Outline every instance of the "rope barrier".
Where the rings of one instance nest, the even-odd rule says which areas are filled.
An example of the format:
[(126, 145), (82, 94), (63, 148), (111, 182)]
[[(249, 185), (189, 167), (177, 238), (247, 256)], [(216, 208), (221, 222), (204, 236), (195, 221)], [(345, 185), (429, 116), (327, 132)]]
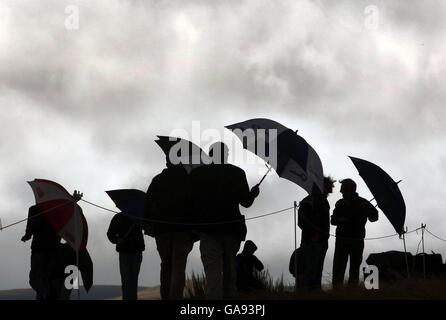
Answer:
[[(294, 207), (287, 208), (256, 216), (242, 219), (237, 219), (228, 221), (210, 222), (206, 222), (200, 223), (196, 222), (194, 223), (180, 222), (176, 222), (161, 220), (159, 220), (135, 217), (136, 219), (147, 222), (156, 223), (161, 223), (175, 225), (182, 225), (193, 226), (208, 225), (231, 224), (231, 223), (242, 222), (257, 219), (277, 214), (293, 209)], [(83, 201), (91, 205), (104, 210), (115, 213), (120, 213), (115, 211), (93, 203), (86, 200), (80, 199)]]
[(86, 203), (96, 207), (104, 210), (107, 211), (114, 213), (120, 213), (117, 211), (115, 211), (99, 205), (93, 203), (83, 199), (80, 200)]
[[(339, 236), (335, 234), (328, 233), (324, 231), (311, 222), (310, 220), (306, 219), (304, 215), (300, 216), (308, 223), (310, 224), (312, 228), (316, 230), (320, 233), (324, 235), (328, 235), (335, 238), (343, 240), (354, 241), (361, 241), (365, 240), (366, 241), (377, 240), (394, 237), (399, 235), (400, 234), (396, 233), (389, 235), (379, 237), (365, 238), (364, 239), (358, 238), (351, 238), (347, 237)], [(411, 231), (407, 231), (403, 233), (405, 234), (409, 234), (417, 231), (421, 229), (421, 227)]]
[[(197, 223), (175, 222), (159, 220), (142, 218), (136, 218), (146, 222), (156, 223), (160, 223), (176, 225), (198, 226), (203, 225), (216, 225), (229, 224), (253, 220), (263, 218), (265, 217), (282, 213), (295, 208), (294, 206), (290, 207), (268, 213), (255, 216), (244, 219), (239, 219), (227, 221)], [(361, 239), (355, 238), (351, 238), (339, 236), (335, 234), (328, 233), (332, 237), (345, 240), (355, 240), (360, 241), (364, 240), (368, 241), (384, 239), (393, 237), (398, 236), (398, 232), (393, 234), (379, 237), (374, 237)], [(27, 221), (27, 220), (38, 216), (56, 209), (65, 205), (73, 201), (67, 201), (67, 202), (52, 208), (44, 211), (31, 217), (26, 218), (1, 228), (0, 227), (0, 231), (23, 222)], [(79, 199), (82, 201), (90, 205), (112, 213), (119, 213), (119, 211), (116, 211), (83, 199)], [(430, 230), (425, 229), (429, 234), (442, 241), (446, 241), (446, 240), (439, 237), (429, 231)], [(408, 231), (404, 234), (408, 234), (419, 231), (422, 228), (418, 228), (411, 231)], [(327, 234), (326, 232), (321, 230), (312, 224), (312, 226), (322, 234)], [(312, 223), (307, 220), (307, 222)]]
[(426, 227), (425, 230), (427, 232), (432, 236), (438, 239), (439, 240), (446, 242), (446, 240), (441, 238), (438, 236), (429, 231)]
[(64, 206), (75, 201), (67, 200), (68, 201), (57, 206), (51, 208), (47, 210), (41, 212), (32, 216), (18, 221), (14, 223), (8, 225), (4, 227), (0, 228), (0, 231), (2, 231), (5, 229), (18, 224), (37, 217), (43, 214), (47, 213), (56, 209)]
[[(146, 222), (159, 223), (169, 224), (176, 225), (199, 226), (204, 225), (215, 225), (228, 224), (246, 221), (253, 220), (281, 213), (289, 210), (294, 209), (294, 206), (287, 208), (256, 216), (244, 219), (240, 219), (228, 221), (215, 222), (193, 223), (178, 222), (174, 222), (159, 220), (150, 219), (142, 218), (138, 218), (138, 219)], [(330, 236), (341, 239), (346, 240), (367, 240), (365, 241), (378, 240), (398, 236), (398, 232), (393, 234), (379, 237), (367, 238), (363, 239), (343, 237), (333, 234), (329, 233)], [(120, 213), (118, 212), (104, 207), (83, 199), (80, 200), (83, 201), (91, 205), (104, 210), (114, 213)], [(407, 234), (415, 232), (422, 228), (418, 228), (416, 229), (405, 233)], [(325, 234), (325, 232), (323, 232), (319, 229), (318, 231)]]

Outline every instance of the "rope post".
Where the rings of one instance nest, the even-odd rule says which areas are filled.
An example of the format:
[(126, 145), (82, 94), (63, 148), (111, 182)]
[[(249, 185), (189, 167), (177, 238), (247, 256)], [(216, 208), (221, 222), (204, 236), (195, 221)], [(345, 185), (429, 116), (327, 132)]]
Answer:
[(407, 256), (407, 252), (405, 238), (405, 234), (407, 231), (407, 226), (405, 231), (403, 231), (402, 236), (404, 247), (405, 256), (406, 266), (407, 274), (408, 278), (410, 278), (409, 265)]
[[(78, 287), (77, 292), (77, 297), (79, 301), (80, 299), (80, 280), (79, 261), (79, 248), (76, 248), (75, 253), (76, 251), (76, 258), (77, 276), (77, 283)], [(79, 235), (78, 224), (77, 218), (78, 220), (78, 215), (76, 215), (76, 211), (74, 211), (75, 217), (74, 216), (76, 235)], [(82, 242), (82, 239), (80, 239), (80, 242)]]
[(423, 274), (425, 280), (426, 278), (426, 268), (425, 253), (424, 236), (424, 232), (426, 225), (422, 223), (421, 225), (422, 237), (422, 243), (423, 261)]
[(294, 201), (294, 266), (295, 284), (295, 290), (297, 293), (297, 286), (298, 288), (297, 279), (298, 275), (297, 274), (297, 251), (296, 253), (297, 247), (297, 201)]

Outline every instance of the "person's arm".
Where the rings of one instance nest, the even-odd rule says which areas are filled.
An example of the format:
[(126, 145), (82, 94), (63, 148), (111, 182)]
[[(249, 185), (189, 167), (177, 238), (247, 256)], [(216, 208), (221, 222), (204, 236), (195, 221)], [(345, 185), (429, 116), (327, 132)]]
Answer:
[(146, 192), (146, 199), (144, 204), (143, 221), (143, 226), (144, 234), (151, 236), (154, 236), (154, 224), (151, 220), (155, 219), (154, 218), (154, 211), (156, 195), (157, 177), (154, 177)]
[(336, 226), (340, 225), (348, 220), (343, 214), (343, 208), (342, 199), (337, 202), (333, 211), (333, 215), (331, 217), (331, 224), (335, 226)]
[(33, 206), (29, 208), (28, 213), (28, 218), (25, 231), (25, 235), (23, 237), (22, 235), (21, 241), (25, 242), (31, 239), (33, 235), (36, 230), (36, 223), (35, 218), (33, 218), (39, 211), (37, 207), (35, 206)]
[(118, 214), (114, 216), (111, 221), (107, 232), (107, 236), (109, 240), (112, 244), (117, 244), (117, 243), (119, 239), (119, 227), (120, 225), (119, 218)]
[(367, 217), (370, 222), (376, 222), (378, 219), (378, 211), (369, 201), (365, 200), (363, 206), (364, 206), (367, 213)]
[(240, 203), (243, 207), (247, 208), (251, 206), (253, 203), (255, 199), (259, 194), (259, 185), (255, 185), (250, 191), (246, 176), (246, 175), (243, 170), (241, 176), (240, 181), (240, 190), (239, 188), (240, 196)]
[(301, 230), (307, 230), (312, 229), (311, 219), (312, 217), (313, 212), (312, 207), (312, 203), (310, 199), (307, 198), (300, 202), (298, 212), (298, 223), (297, 223)]

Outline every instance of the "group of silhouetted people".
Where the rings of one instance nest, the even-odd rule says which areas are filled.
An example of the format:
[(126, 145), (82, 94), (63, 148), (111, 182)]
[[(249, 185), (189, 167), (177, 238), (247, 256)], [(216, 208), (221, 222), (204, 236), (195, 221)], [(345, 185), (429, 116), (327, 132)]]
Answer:
[[(145, 249), (144, 234), (155, 238), (157, 250), (161, 260), (160, 283), (160, 294), (162, 299), (182, 299), (185, 286), (185, 273), (188, 255), (191, 251), (195, 242), (200, 241), (199, 247), (206, 279), (205, 295), (207, 299), (235, 298), (238, 291), (260, 288), (261, 284), (255, 276), (255, 272), (263, 270), (264, 266), (254, 254), (258, 247), (251, 241), (246, 241), (242, 252), (237, 255), (247, 233), (245, 219), (238, 206), (250, 207), (259, 193), (258, 184), (250, 190), (244, 170), (228, 163), (229, 148), (221, 141), (210, 146), (209, 155), (213, 160), (210, 164), (198, 166), (188, 174), (184, 164), (175, 164), (166, 156), (166, 168), (153, 178), (147, 190), (142, 222), (138, 223), (124, 212), (116, 214), (112, 219), (106, 235), (119, 253), (119, 263), (122, 285), (122, 297), (126, 300), (137, 300), (138, 280), (142, 258), (142, 253)], [(296, 278), (299, 288), (321, 288), (321, 281), (330, 232), (330, 207), (327, 197), (332, 192), (334, 181), (326, 176), (322, 192), (315, 186), (312, 193), (301, 201), (298, 213), (298, 225), (302, 230), (301, 246), (293, 255), (290, 261), (290, 271)], [(333, 269), (333, 287), (343, 284), (347, 262), (350, 258), (350, 284), (358, 283), (364, 245), (366, 220), (374, 221), (378, 220), (378, 212), (368, 201), (358, 196), (355, 182), (350, 179), (341, 180), (341, 191), (343, 198), (337, 201), (331, 217), (331, 224), (337, 227)], [(65, 289), (63, 280), (66, 275), (62, 271), (68, 259), (61, 259), (60, 251), (69, 245), (60, 243), (60, 239), (44, 215), (33, 218), (39, 211), (38, 206), (31, 206), (23, 242), (33, 238), (31, 260), (30, 285), (37, 293), (37, 299), (69, 299), (69, 290)]]
[(223, 142), (217, 142), (210, 147), (209, 155), (214, 161), (210, 164), (197, 167), (188, 174), (183, 164), (174, 165), (167, 156), (167, 168), (154, 178), (148, 189), (144, 213), (145, 221), (144, 225), (145, 233), (154, 237), (161, 260), (161, 299), (182, 299), (185, 282), (185, 271), (188, 255), (192, 249), (194, 242), (200, 241), (200, 252), (206, 278), (206, 298), (211, 299), (234, 298), (236, 294), (237, 274), (236, 256), (241, 244), (245, 239), (247, 231), (244, 217), (240, 212), (239, 205), (250, 207), (259, 193), (257, 185), (250, 190), (244, 171), (238, 167), (227, 163), (229, 149)]
[(320, 289), (325, 256), (328, 248), (328, 241), (330, 234), (330, 223), (336, 227), (336, 235), (332, 279), (333, 289), (343, 285), (347, 263), (350, 259), (349, 276), (348, 283), (353, 286), (358, 284), (364, 246), (365, 226), (367, 221), (374, 222), (378, 220), (378, 211), (370, 202), (359, 196), (356, 190), (356, 183), (350, 179), (341, 180), (341, 188), (342, 198), (336, 202), (331, 219), (330, 215), (330, 206), (327, 198), (333, 189), (334, 181), (329, 177), (324, 177), (323, 193), (315, 188), (313, 193), (301, 201), (298, 212), (298, 226), (302, 229), (301, 244), (300, 248), (294, 252), (290, 260), (290, 271), (296, 278), (299, 287), (307, 289)]
[[(195, 242), (200, 241), (200, 252), (206, 278), (206, 299), (235, 298), (238, 284), (240, 288), (249, 288), (254, 282), (248, 279), (247, 272), (254, 250), (248, 245), (242, 253), (237, 257), (241, 242), (245, 240), (247, 231), (244, 217), (240, 212), (239, 205), (250, 207), (260, 191), (257, 185), (250, 190), (244, 171), (236, 166), (227, 163), (229, 149), (223, 142), (217, 142), (210, 147), (209, 155), (214, 161), (210, 164), (200, 166), (188, 173), (183, 163), (173, 164), (168, 155), (166, 159), (166, 168), (153, 178), (148, 188), (144, 209), (143, 222), (140, 227), (134, 223), (131, 218), (122, 213), (117, 214), (112, 220), (107, 234), (110, 241), (116, 244), (116, 248), (119, 253), (120, 268), (123, 292), (123, 299), (137, 299), (137, 284), (144, 246), (143, 233), (155, 238), (157, 250), (161, 259), (160, 282), (160, 294), (162, 299), (182, 299), (185, 286), (185, 272), (188, 256)], [(256, 263), (255, 267), (260, 270), (264, 268)], [(240, 281), (240, 277), (246, 277), (247, 281)]]

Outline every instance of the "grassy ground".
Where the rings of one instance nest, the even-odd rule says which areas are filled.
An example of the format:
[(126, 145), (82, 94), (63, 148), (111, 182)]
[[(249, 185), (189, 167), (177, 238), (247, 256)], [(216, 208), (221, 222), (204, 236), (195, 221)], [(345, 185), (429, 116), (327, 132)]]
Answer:
[[(273, 280), (267, 270), (257, 275), (259, 280), (262, 285), (261, 289), (255, 290), (248, 293), (239, 293), (239, 299), (245, 300), (287, 300), (291, 299), (308, 300), (440, 300), (446, 300), (446, 277), (428, 278), (429, 279), (419, 278), (401, 278), (395, 281), (389, 282), (380, 282), (378, 290), (366, 290), (363, 284), (356, 288), (348, 287), (334, 290), (330, 289), (322, 291), (301, 290), (296, 292), (294, 290), (294, 284), (285, 284), (283, 279)], [(204, 287), (205, 281), (203, 275), (192, 274), (186, 285), (186, 299), (204, 299)]]

